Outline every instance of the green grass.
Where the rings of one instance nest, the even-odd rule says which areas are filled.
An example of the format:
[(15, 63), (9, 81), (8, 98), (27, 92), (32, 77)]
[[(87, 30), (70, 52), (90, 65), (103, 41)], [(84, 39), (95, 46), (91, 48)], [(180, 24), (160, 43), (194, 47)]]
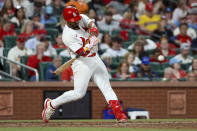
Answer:
[[(85, 127), (72, 127), (72, 124), (71, 127), (46, 127), (48, 126), (40, 127), (9, 127), (1, 128), (0, 126), (0, 131), (195, 131), (196, 129), (159, 129), (151, 129), (147, 128), (143, 129), (139, 128), (127, 128), (123, 126), (119, 126), (123, 128), (116, 128), (117, 126), (114, 128), (95, 127), (89, 127), (91, 128)], [(147, 120), (143, 119), (139, 119), (137, 120), (129, 120), (129, 122), (187, 122), (197, 122), (197, 119), (153, 119)], [(51, 120), (50, 122), (87, 122), (114, 122), (117, 120), (112, 120), (94, 119), (90, 119), (92, 120), (87, 119), (83, 119), (81, 120)], [(0, 120), (0, 124), (2, 122), (15, 123), (15, 122), (19, 123), (28, 122), (42, 123), (44, 121), (40, 120)]]
[[(197, 122), (197, 119), (148, 119), (150, 120), (142, 119), (138, 119), (136, 120), (129, 120), (129, 122), (175, 122), (175, 121), (179, 122), (183, 122), (185, 121), (190, 122), (194, 121)], [(66, 120), (50, 120), (50, 122), (70, 122), (74, 121), (73, 122), (77, 121), (78, 122), (95, 122), (99, 121), (102, 122), (114, 122), (117, 120), (112, 120), (96, 119), (68, 119)], [(0, 120), (0, 122), (44, 122), (41, 120)]]
[(53, 127), (49, 128), (42, 127), (44, 128), (39, 128), (35, 127), (37, 128), (0, 128), (0, 131), (194, 131), (196, 130), (188, 129), (139, 129), (123, 128), (100, 128), (102, 127), (95, 128), (79, 127), (67, 127), (57, 128)]

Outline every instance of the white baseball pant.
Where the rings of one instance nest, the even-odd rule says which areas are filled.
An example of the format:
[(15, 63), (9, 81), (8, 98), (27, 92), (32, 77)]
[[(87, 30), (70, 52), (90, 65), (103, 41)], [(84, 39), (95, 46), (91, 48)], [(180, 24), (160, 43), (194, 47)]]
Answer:
[(66, 92), (60, 96), (55, 99), (52, 100), (51, 105), (55, 108), (59, 107), (59, 106), (69, 102), (78, 100), (84, 97), (86, 93), (88, 86), (89, 81), (92, 76), (93, 80), (103, 94), (108, 104), (109, 102), (109, 100), (118, 100), (116, 95), (112, 88), (111, 87), (109, 80), (109, 77), (108, 72), (104, 64), (98, 55), (97, 55), (93, 57), (81, 57), (74, 61), (72, 65), (72, 68), (74, 76), (74, 90), (71, 90)]

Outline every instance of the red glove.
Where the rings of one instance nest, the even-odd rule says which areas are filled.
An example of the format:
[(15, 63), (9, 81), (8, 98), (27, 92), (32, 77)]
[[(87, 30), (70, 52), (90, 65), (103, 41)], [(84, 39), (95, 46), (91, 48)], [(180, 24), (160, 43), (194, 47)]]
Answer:
[(89, 31), (90, 34), (94, 32), (96, 33), (96, 36), (98, 36), (99, 32), (98, 34), (98, 29), (95, 27), (91, 27)]

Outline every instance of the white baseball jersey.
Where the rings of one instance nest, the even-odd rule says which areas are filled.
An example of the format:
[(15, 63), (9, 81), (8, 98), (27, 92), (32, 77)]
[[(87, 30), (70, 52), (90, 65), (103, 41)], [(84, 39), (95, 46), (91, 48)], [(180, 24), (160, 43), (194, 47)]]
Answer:
[[(81, 48), (82, 47), (83, 47), (85, 42), (88, 38), (89, 37), (88, 28), (87, 28), (89, 23), (95, 20), (89, 18), (85, 15), (81, 14), (82, 17), (80, 21), (79, 22), (79, 27), (80, 29), (78, 30), (74, 30), (70, 28), (66, 25), (65, 26), (63, 30), (62, 39), (65, 45), (69, 48), (70, 48), (71, 52), (71, 54), (70, 54), (72, 58), (76, 56), (77, 55), (73, 52), (75, 52)], [(97, 47), (93, 47), (88, 55), (89, 56), (94, 53), (97, 52)]]

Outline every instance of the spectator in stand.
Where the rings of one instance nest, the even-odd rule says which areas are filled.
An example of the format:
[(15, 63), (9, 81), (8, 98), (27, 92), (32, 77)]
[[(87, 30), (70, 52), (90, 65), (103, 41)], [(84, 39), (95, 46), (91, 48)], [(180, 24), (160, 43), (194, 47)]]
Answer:
[(178, 6), (177, 7), (173, 12), (173, 16), (172, 17), (173, 23), (177, 23), (175, 22), (179, 21), (180, 16), (181, 17), (185, 17), (187, 14), (187, 8), (186, 1), (184, 0), (179, 0), (178, 2)]
[(131, 1), (134, 6), (134, 10), (136, 7), (136, 17), (138, 20), (140, 16), (144, 14), (145, 14), (146, 9), (145, 11), (146, 4), (146, 0), (134, 0), (136, 1)]
[(194, 8), (194, 7), (190, 9), (188, 13), (188, 18), (189, 18), (187, 22), (188, 22), (188, 26), (191, 28), (192, 28), (197, 31), (197, 20), (196, 22), (197, 18), (197, 8)]
[(15, 14), (16, 9), (14, 8), (13, 1), (11, 0), (5, 0), (4, 5), (0, 13), (1, 17), (3, 17), (5, 19), (11, 19)]
[(51, 5), (53, 9), (53, 15), (56, 16), (61, 16), (63, 11), (64, 7), (62, 4), (62, 0), (53, 0)]
[(98, 28), (103, 31), (110, 32), (110, 33), (114, 30), (119, 30), (120, 29), (119, 24), (119, 22), (114, 21), (112, 18), (112, 13), (107, 11), (106, 13), (105, 11), (104, 19), (103, 17), (102, 21), (98, 21), (97, 25), (98, 23)]
[(136, 28), (137, 24), (138, 25), (136, 21), (135, 22), (134, 18), (133, 14), (134, 15), (131, 11), (126, 11), (123, 16), (123, 18), (120, 22), (120, 27), (123, 29), (132, 29)]
[(70, 50), (71, 49), (67, 48), (66, 49), (60, 52), (59, 55), (63, 57), (70, 57)]
[[(140, 41), (140, 43), (142, 43), (144, 47), (144, 49), (145, 51), (157, 49), (155, 48), (157, 47), (155, 42), (150, 39), (144, 39), (146, 38), (139, 36), (141, 37), (137, 37), (139, 38), (135, 41)], [(134, 44), (133, 44), (129, 46), (128, 49), (131, 50), (133, 49)]]
[(160, 37), (164, 35), (166, 35), (170, 41), (171, 43), (173, 38), (173, 33), (170, 28), (169, 30), (167, 27), (167, 21), (166, 16), (162, 16), (161, 20), (158, 24), (158, 29), (154, 30), (153, 35), (152, 33), (151, 39), (155, 42), (156, 42), (160, 41)]
[(181, 31), (180, 32), (182, 24), (186, 24), (187, 26), (187, 27), (186, 31), (185, 31), (188, 36), (192, 39), (195, 39), (197, 36), (196, 31), (188, 26), (190, 25), (186, 23), (188, 23), (187, 18), (188, 17), (182, 17), (184, 18), (180, 18), (184, 20), (180, 21), (180, 26), (176, 28), (173, 32), (174, 37), (175, 36), (179, 35)]
[(4, 0), (3, 0), (1, 1), (0, 2), (0, 9), (1, 11), (5, 2)]
[(30, 39), (26, 41), (25, 46), (25, 47), (34, 51), (35, 51), (36, 47), (36, 44), (40, 42), (40, 40), (43, 36), (47, 34), (46, 30), (42, 29), (38, 29), (34, 31), (34, 33), (35, 37), (31, 38)]
[(187, 81), (197, 81), (197, 75), (193, 72), (189, 72), (187, 76)]
[(124, 0), (115, 0), (117, 1), (112, 1), (107, 5), (109, 6), (113, 6), (118, 12), (118, 14), (123, 15), (124, 12), (128, 9), (128, 5), (124, 3)]
[(141, 30), (147, 34), (151, 33), (155, 30), (158, 29), (158, 23), (159, 23), (161, 18), (160, 15), (154, 14), (153, 9), (153, 4), (149, 2), (147, 3), (146, 4), (146, 12), (145, 14), (140, 16), (139, 19), (138, 23), (139, 25)]
[(179, 27), (181, 23), (187, 23), (187, 16), (181, 16), (177, 22), (173, 24), (177, 27)]
[(59, 49), (65, 49), (66, 47), (62, 40), (62, 34), (60, 32), (56, 37), (56, 43), (52, 45), (54, 47), (52, 48)]
[(61, 66), (62, 62), (62, 58), (59, 56), (55, 56), (53, 59), (53, 63), (48, 65), (46, 71), (45, 80), (48, 81), (58, 81), (58, 76), (54, 74), (54, 71)]
[(173, 70), (173, 78), (179, 80), (177, 79), (186, 78), (187, 74), (184, 70), (181, 70), (181, 66), (180, 65), (181, 61), (175, 58), (171, 58), (173, 59), (170, 59), (169, 63), (171, 66)]
[(127, 80), (132, 78), (136, 78), (135, 74), (134, 73), (130, 73), (129, 70), (129, 64), (125, 61), (123, 61), (123, 63), (122, 61), (118, 67), (116, 74), (114, 74), (113, 78), (115, 78), (121, 80)]
[(138, 74), (136, 76), (140, 78), (150, 78), (148, 79), (157, 78), (158, 77), (156, 72), (152, 71), (152, 69), (150, 67), (150, 58), (146, 56), (145, 55), (142, 59), (142, 63), (139, 70), (136, 74)]
[(173, 22), (172, 19), (172, 9), (170, 7), (166, 7), (166, 9), (164, 15), (166, 16), (167, 22), (167, 28), (170, 29), (175, 29), (176, 27)]
[(50, 42), (48, 37), (47, 36), (43, 36), (40, 41), (43, 43), (44, 43), (45, 48), (44, 55), (47, 56), (56, 56), (57, 54), (56, 50), (54, 50), (56, 49), (52, 47), (51, 42)]
[(74, 77), (73, 76), (73, 72), (71, 66), (70, 66), (64, 70), (63, 71), (61, 75), (61, 80), (64, 81), (70, 82), (73, 81)]
[(111, 44), (111, 40), (112, 42), (110, 34), (107, 32), (105, 32), (102, 37), (101, 45), (100, 43), (99, 45), (101, 50), (105, 50), (105, 51), (110, 48)]
[(43, 6), (46, 5), (47, 6), (51, 4), (52, 2), (52, 0), (35, 0), (33, 1), (38, 2), (39, 1)]
[(181, 61), (182, 64), (185, 64), (192, 63), (193, 58), (190, 54), (190, 44), (184, 43), (180, 45), (182, 46), (181, 47), (180, 50), (181, 48), (181, 53), (172, 58), (172, 59), (176, 59)]
[(107, 11), (112, 12), (112, 19), (118, 22), (120, 22), (122, 19), (123, 18), (121, 14), (119, 14), (116, 8), (113, 7), (115, 6), (110, 5), (108, 6), (107, 7)]
[(41, 16), (41, 22), (44, 26), (46, 24), (57, 23), (58, 22), (57, 19), (53, 14), (53, 8), (51, 6), (47, 6), (45, 9), (45, 11)]
[(196, 45), (197, 41), (197, 38), (196, 38), (192, 40), (192, 45), (191, 46), (193, 53), (193, 54), (197, 54), (197, 43)]
[(189, 67), (189, 71), (191, 71), (195, 73), (197, 77), (197, 58), (195, 58), (192, 60), (192, 65)]
[(180, 34), (177, 35), (174, 39), (175, 39), (174, 42), (177, 46), (178, 47), (182, 46), (180, 45), (184, 43), (189, 43), (191, 46), (192, 40), (187, 34), (187, 31), (188, 27), (186, 23), (182, 23), (180, 26)]
[(57, 23), (55, 28), (58, 29), (58, 32), (63, 32), (64, 27), (66, 23), (66, 22), (62, 16), (61, 15), (59, 22)]
[[(105, 57), (102, 57), (102, 61), (103, 61), (109, 73), (111, 70), (110, 66), (112, 62), (112, 58), (107, 56), (103, 56)], [(111, 79), (111, 74), (110, 77)]]
[[(26, 38), (23, 34), (19, 34), (21, 35), (18, 35), (16, 42), (16, 46), (10, 49), (8, 53), (8, 59), (13, 60), (11, 61), (19, 62), (20, 64), (20, 59), (22, 56), (31, 55), (34, 53), (32, 51), (25, 48), (25, 44)], [(12, 69), (12, 73), (14, 76), (18, 76), (19, 78), (20, 74), (20, 68), (21, 70), (20, 66), (16, 65), (17, 64), (10, 63), (12, 66), (11, 65)]]
[(163, 0), (153, 0), (152, 2), (154, 7), (153, 12), (156, 14), (162, 14), (165, 10), (164, 6), (165, 8), (165, 6), (163, 2)]
[(161, 51), (159, 49), (155, 49), (157, 50), (154, 50), (154, 54), (150, 59), (151, 62), (156, 62), (161, 64), (164, 63), (168, 62), (168, 61), (162, 54), (161, 56)]
[(15, 16), (11, 18), (11, 20), (10, 21), (15, 24), (15, 27), (20, 28), (29, 20), (27, 18), (26, 20), (24, 8), (22, 6), (18, 6), (16, 9)]
[(177, 80), (173, 78), (173, 69), (170, 67), (166, 68), (165, 68), (164, 72), (164, 76), (162, 80), (163, 81), (175, 81)]
[[(48, 56), (44, 56), (44, 51), (45, 49), (44, 44), (40, 44), (36, 45), (36, 54), (34, 55), (29, 56), (27, 62), (27, 66), (29, 66), (38, 70), (39, 72), (39, 66), (40, 62), (50, 62), (51, 60), (52, 59)], [(28, 70), (28, 74), (30, 79), (30, 81), (35, 81), (36, 79), (35, 72), (34, 72), (30, 70)]]
[(137, 64), (142, 62), (141, 61), (138, 57), (135, 57), (134, 53), (131, 52), (127, 53), (124, 57), (125, 61), (129, 64), (129, 71), (130, 73), (134, 73), (138, 72), (139, 68), (137, 65)]
[(99, 0), (90, 0), (92, 1), (88, 3), (88, 6), (95, 10), (98, 17), (98, 19), (100, 19), (104, 16), (104, 12), (103, 3)]
[(176, 52), (173, 50), (171, 49), (174, 49), (174, 45), (170, 44), (168, 41), (168, 37), (166, 36), (162, 36), (160, 40), (159, 47), (158, 48), (160, 51), (160, 55), (162, 55), (166, 58), (169, 56), (176, 55)]
[(44, 4), (40, 1), (34, 1), (34, 15), (37, 13), (41, 14), (42, 12), (43, 14), (43, 6)]
[(120, 36), (116, 36), (112, 38), (112, 43), (111, 48), (107, 49), (106, 51), (102, 56), (116, 57), (120, 56), (124, 56), (128, 51), (127, 50), (122, 48), (122, 43), (123, 41), (121, 37)]
[(139, 63), (136, 63), (136, 65), (141, 64), (141, 61), (142, 57), (147, 56), (149, 55), (144, 51), (144, 45), (143, 41), (139, 40), (138, 40), (134, 42), (133, 45), (133, 49), (132, 49), (134, 53), (135, 57), (139, 58), (140, 59)]
[(88, 16), (90, 19), (94, 19), (95, 20), (95, 24), (97, 24), (97, 22), (98, 18), (95, 10), (93, 9), (89, 9), (88, 12)]
[(3, 23), (2, 21), (3, 24), (1, 28), (0, 29), (0, 47), (3, 47), (4, 46), (3, 39), (4, 36), (16, 36), (16, 32), (15, 31), (14, 26), (11, 22), (4, 19)]
[(40, 13), (35, 12), (32, 18), (32, 21), (37, 22), (39, 22), (39, 24), (41, 20), (41, 16)]
[(21, 33), (26, 36), (27, 40), (28, 39), (33, 36), (34, 36), (36, 30), (35, 29), (35, 28), (39, 29), (43, 29), (44, 28), (43, 24), (40, 24), (42, 23), (35, 21), (30, 21), (32, 20), (28, 21), (23, 25), (23, 26), (21, 30)]
[(173, 50), (174, 49), (178, 48), (173, 44), (169, 43), (168, 37), (164, 35), (163, 36), (162, 35), (158, 44), (157, 42), (157, 48), (160, 48), (161, 44), (161, 42), (167, 43), (166, 42), (168, 43), (168, 47)]
[(34, 0), (13, 0), (14, 7), (17, 8), (19, 6), (20, 6), (24, 7), (25, 13), (26, 18), (29, 18), (33, 16), (34, 10)]
[(65, 6), (75, 6), (81, 15), (82, 14), (86, 14), (88, 11), (88, 5), (83, 1), (85, 0), (71, 0), (65, 4), (67, 5)]

